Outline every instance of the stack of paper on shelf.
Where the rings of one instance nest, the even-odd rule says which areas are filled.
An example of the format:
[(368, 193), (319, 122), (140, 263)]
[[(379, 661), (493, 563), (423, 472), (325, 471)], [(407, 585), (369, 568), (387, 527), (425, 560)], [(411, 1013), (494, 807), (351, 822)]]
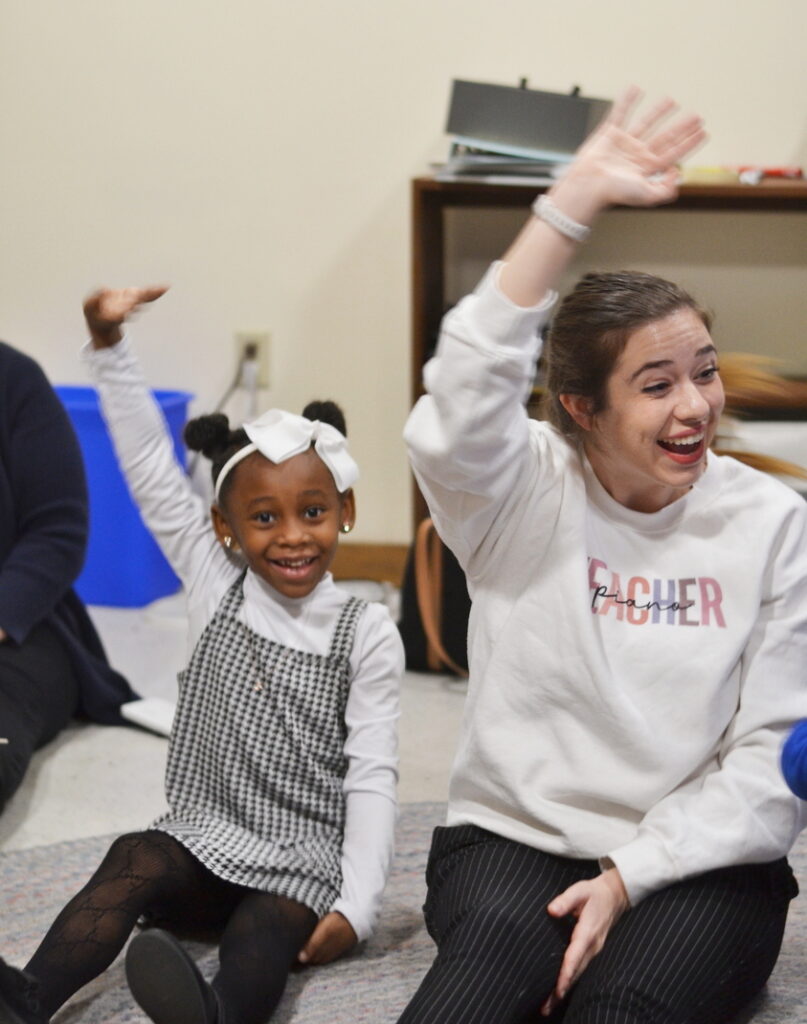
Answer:
[(582, 96), (578, 90), (564, 94), (519, 87), (509, 87), (454, 79), (446, 129), (453, 136), (449, 157), (437, 170), (436, 177), (441, 180), (460, 178), (482, 178), (486, 180), (533, 180), (542, 183), (552, 180), (572, 158), (576, 150), (607, 110), (610, 101)]

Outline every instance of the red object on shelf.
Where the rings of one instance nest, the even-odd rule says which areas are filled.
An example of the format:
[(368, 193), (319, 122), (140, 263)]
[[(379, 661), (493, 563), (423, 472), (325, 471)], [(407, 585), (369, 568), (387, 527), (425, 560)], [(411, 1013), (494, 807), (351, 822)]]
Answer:
[(737, 167), (741, 182), (755, 184), (766, 178), (798, 180), (804, 177), (803, 168), (794, 166), (767, 167), (763, 166), (749, 165)]

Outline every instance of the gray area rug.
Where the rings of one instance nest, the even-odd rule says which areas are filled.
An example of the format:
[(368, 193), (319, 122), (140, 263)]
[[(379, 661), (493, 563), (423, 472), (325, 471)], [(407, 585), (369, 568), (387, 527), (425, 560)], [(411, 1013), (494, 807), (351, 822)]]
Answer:
[[(433, 947), (422, 922), (421, 908), (425, 892), (424, 871), (432, 827), (443, 820), (443, 804), (404, 804), (398, 827), (396, 858), (377, 932), (362, 950), (331, 965), (295, 972), (273, 1021), (279, 1024), (364, 1024), (394, 1024), (432, 959)], [(107, 836), (0, 854), (0, 952), (13, 964), (25, 963), (62, 904), (86, 881), (101, 859), (112, 837)], [(767, 990), (744, 1020), (757, 1024), (807, 1024), (807, 895), (793, 902), (782, 954)], [(79, 993), (54, 1019), (59, 1024), (142, 1024), (147, 1019), (130, 1000), (120, 957), (107, 973)], [(214, 972), (216, 954), (213, 946), (198, 943), (188, 946), (207, 976)], [(791, 861), (800, 884), (807, 889), (807, 835), (794, 851)]]

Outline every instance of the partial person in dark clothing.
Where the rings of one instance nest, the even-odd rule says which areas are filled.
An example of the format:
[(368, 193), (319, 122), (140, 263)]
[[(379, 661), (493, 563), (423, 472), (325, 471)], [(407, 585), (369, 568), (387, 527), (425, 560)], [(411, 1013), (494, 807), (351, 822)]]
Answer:
[(22, 781), (33, 752), (57, 735), (75, 714), (106, 724), (124, 724), (119, 705), (136, 697), (128, 682), (109, 666), (99, 638), (85, 608), (72, 586), (82, 567), (88, 535), (88, 498), (80, 448), (67, 413), (36, 361), (0, 341), (0, 812)]

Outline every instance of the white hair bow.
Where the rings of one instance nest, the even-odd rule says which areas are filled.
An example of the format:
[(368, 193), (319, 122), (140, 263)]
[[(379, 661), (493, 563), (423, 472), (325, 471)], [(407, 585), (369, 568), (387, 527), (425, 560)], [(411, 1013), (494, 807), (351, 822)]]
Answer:
[(353, 486), (359, 475), (358, 466), (348, 451), (347, 440), (343, 434), (330, 424), (317, 420), (313, 420), (279, 409), (270, 409), (253, 422), (245, 424), (243, 428), (251, 441), (234, 454), (221, 469), (215, 484), (215, 498), (218, 502), (223, 481), (235, 465), (254, 451), (258, 451), (273, 463), (280, 463), (306, 451), (313, 444), (317, 453), (333, 476), (338, 492), (343, 493)]

